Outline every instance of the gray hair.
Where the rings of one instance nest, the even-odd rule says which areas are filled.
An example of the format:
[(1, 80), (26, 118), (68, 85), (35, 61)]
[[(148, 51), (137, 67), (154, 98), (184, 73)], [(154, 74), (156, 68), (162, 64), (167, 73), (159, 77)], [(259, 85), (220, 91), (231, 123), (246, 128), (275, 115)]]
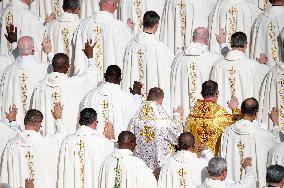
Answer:
[(17, 48), (20, 56), (21, 55), (31, 55), (32, 53), (33, 48), (34, 50), (34, 42), (32, 37), (28, 36), (24, 36), (20, 38), (17, 43)]
[(11, 188), (11, 186), (5, 183), (0, 183), (0, 188)]
[(221, 175), (224, 170), (227, 170), (227, 164), (225, 159), (221, 157), (218, 156), (213, 158), (209, 161), (208, 165), (207, 170), (208, 168), (208, 172), (210, 176), (217, 177)]
[(80, 1), (78, 0), (64, 0), (63, 3), (62, 8), (64, 9), (62, 10), (66, 10), (70, 9), (73, 10), (79, 8), (80, 8)]
[[(109, 1), (111, 0), (100, 0), (99, 3), (100, 6), (103, 4), (108, 2)], [(118, 0), (114, 0), (117, 2), (118, 2)]]

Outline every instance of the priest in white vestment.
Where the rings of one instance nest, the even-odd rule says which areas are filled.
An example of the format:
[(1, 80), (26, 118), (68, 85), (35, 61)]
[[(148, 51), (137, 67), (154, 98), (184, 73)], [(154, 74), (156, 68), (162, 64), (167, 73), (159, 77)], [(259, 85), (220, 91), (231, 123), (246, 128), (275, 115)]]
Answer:
[[(43, 20), (55, 11), (53, 8), (53, 2), (54, 0), (35, 0), (30, 4), (30, 9), (35, 15), (39, 17)], [(56, 1), (58, 1), (59, 0), (55, 0)]]
[[(80, 22), (79, 15), (78, 15), (80, 11), (80, 1), (78, 0), (64, 0), (63, 3), (63, 8), (64, 12), (57, 17), (54, 21), (50, 22), (47, 26), (45, 34), (45, 38), (47, 38), (51, 40), (51, 44), (53, 48), (53, 52), (56, 53), (65, 53), (69, 58), (71, 62), (72, 67), (73, 67), (74, 61), (74, 56), (72, 44), (72, 40), (74, 33)], [(69, 70), (69, 75), (73, 75), (73, 70)]]
[(113, 153), (109, 156), (106, 159), (102, 165), (100, 170), (99, 181), (99, 188), (127, 188), (125, 187), (134, 188), (157, 188), (157, 182), (151, 169), (147, 167), (145, 163), (137, 157), (133, 156), (133, 152), (135, 148), (136, 144), (136, 139), (133, 133), (126, 131), (120, 133), (118, 140), (118, 149), (115, 149)]
[(252, 97), (259, 98), (259, 93), (263, 79), (268, 72), (270, 68), (266, 65), (250, 59), (246, 56), (245, 52), (247, 47), (247, 38), (245, 34), (241, 32), (237, 32), (232, 35), (231, 44), (233, 50), (228, 52), (224, 59), (216, 62), (211, 71), (210, 79), (218, 83), (219, 83), (219, 90), (222, 91), (219, 95), (218, 99), (218, 103), (229, 111), (231, 110), (227, 107), (227, 103), (231, 98), (233, 96), (237, 97), (241, 101), (247, 98)]
[(206, 150), (202, 149), (201, 154), (202, 157), (200, 159), (194, 151), (195, 149), (195, 139), (193, 135), (189, 132), (186, 133), (183, 133), (179, 136), (178, 141), (178, 146), (179, 150), (176, 154), (169, 158), (161, 170), (158, 183), (158, 188), (176, 188), (180, 187), (191, 188), (195, 188), (202, 184), (202, 183), (208, 175), (207, 169), (207, 165), (210, 159), (214, 157), (210, 150)]
[(284, 167), (280, 165), (272, 165), (267, 168), (266, 179), (266, 181), (268, 185), (267, 188), (270, 187), (274, 187), (283, 188), (284, 186)]
[(101, 0), (79, 0), (81, 1), (80, 18), (83, 19), (87, 18), (100, 10), (99, 1)]
[(5, 111), (6, 113), (11, 105), (16, 105), (18, 109), (17, 120), (22, 126), (26, 111), (30, 109), (30, 104), (32, 93), (38, 82), (42, 80), (46, 75), (48, 71), (48, 64), (38, 63), (33, 54), (35, 50), (33, 40), (31, 37), (25, 36), (20, 38), (18, 42), (18, 47), (19, 55), (16, 59), (14, 63), (6, 68), (3, 75), (1, 82), (0, 89), (0, 93), (1, 119), (5, 122)]
[(0, 182), (7, 183), (13, 188), (20, 187), (25, 187), (25, 179), (34, 179), (34, 186), (39, 187), (52, 188), (56, 187), (57, 175), (57, 168), (60, 146), (65, 134), (63, 126), (60, 120), (62, 111), (62, 106), (57, 103), (53, 112), (54, 117), (57, 121), (57, 130), (56, 134), (46, 137), (42, 136), (39, 131), (41, 122), (43, 117), (40, 111), (32, 109), (27, 112), (24, 123), (25, 125), (25, 130), (9, 141), (4, 151), (0, 176)]
[(264, 10), (264, 12), (258, 16), (256, 20), (252, 29), (252, 34), (250, 50), (250, 58), (256, 59), (263, 53), (267, 55), (268, 59), (268, 66), (271, 67), (283, 60), (284, 54), (284, 44), (282, 40), (279, 40), (279, 36), (281, 32), (284, 27), (284, 2), (281, 0), (270, 0), (272, 6)]
[(270, 1), (271, 0), (246, 0), (249, 2), (257, 6), (261, 9), (264, 10), (270, 7), (271, 6)]
[(280, 143), (276, 145), (271, 148), (270, 149), (268, 153), (267, 166), (272, 165), (278, 164), (279, 165), (284, 166), (284, 142)]
[[(266, 185), (265, 177), (266, 171), (267, 155), (270, 148), (279, 142), (279, 132), (280, 128), (279, 126), (275, 126), (272, 132), (265, 130), (260, 123), (255, 120), (259, 109), (259, 105), (256, 99), (252, 98), (247, 98), (249, 99), (244, 100), (241, 106), (241, 110), (243, 118), (225, 129), (221, 141), (221, 147), (220, 151), (222, 157), (226, 158), (228, 165), (228, 177), (235, 181), (239, 181), (245, 175), (244, 170), (241, 166), (241, 162), (244, 158), (248, 157), (252, 157), (252, 168), (257, 178), (257, 187), (261, 188)], [(272, 111), (274, 117), (276, 111)]]
[(209, 33), (207, 29), (202, 27), (197, 27), (193, 33), (193, 42), (182, 52), (177, 55), (173, 63), (171, 73), (171, 107), (174, 108), (181, 106), (184, 110), (184, 115), (183, 120), (185, 120), (187, 115), (190, 113), (190, 109), (194, 106), (197, 99), (202, 99), (201, 92), (201, 88), (203, 83), (209, 79), (210, 72), (212, 68), (216, 61), (222, 58), (222, 57), (215, 53), (210, 53), (208, 47)]
[(214, 8), (218, 0), (167, 0), (164, 9), (161, 22), (160, 39), (163, 42), (174, 52), (177, 53), (181, 49), (187, 47), (190, 43), (192, 39), (192, 35), (194, 31), (197, 27), (203, 27), (208, 28), (209, 14)]
[(147, 97), (147, 101), (143, 103), (139, 111), (132, 119), (129, 124), (129, 130), (135, 134), (137, 141), (137, 146), (135, 151), (135, 155), (144, 161), (153, 171), (163, 166), (168, 158), (175, 152), (174, 145), (177, 145), (179, 135), (183, 132), (182, 115), (183, 111), (180, 107), (175, 110), (174, 114), (174, 118), (171, 118), (163, 108), (162, 106), (164, 95), (163, 90), (159, 88), (151, 88)]
[(139, 32), (129, 43), (125, 51), (124, 59), (123, 72), (122, 89), (126, 91), (132, 86), (135, 81), (139, 81), (142, 85), (142, 99), (145, 100), (147, 94), (151, 88), (155, 87), (159, 87), (163, 90), (165, 94), (164, 107), (169, 114), (173, 113), (172, 112), (170, 106), (170, 74), (172, 62), (174, 58), (174, 55), (166, 45), (156, 39), (155, 34), (158, 28), (160, 17), (155, 11), (149, 11), (144, 14), (143, 20), (143, 32)]
[(4, 10), (0, 12), (1, 16), (0, 20), (1, 28), (0, 35), (1, 33), (0, 40), (0, 54), (3, 55), (9, 55), (10, 49), (11, 51), (11, 46), (7, 40), (6, 39), (4, 35), (6, 32), (6, 26), (12, 24), (16, 27), (17, 27), (17, 33), (19, 38), (23, 36), (29, 36), (33, 37), (35, 46), (35, 58), (38, 60), (42, 59), (41, 58), (41, 43), (43, 39), (44, 33), (45, 28), (44, 28), (43, 24), (38, 17), (35, 16), (32, 11), (29, 10), (29, 5), (31, 1), (32, 0), (11, 0), (7, 6)]
[(227, 163), (225, 159), (221, 157), (218, 156), (213, 158), (209, 161), (207, 169), (208, 169), (209, 176), (199, 188), (256, 188), (256, 179), (255, 174), (252, 169), (252, 159), (249, 157), (245, 158), (242, 162), (242, 166), (245, 170), (245, 174), (243, 178), (239, 181), (235, 182), (231, 180), (227, 177)]
[(112, 122), (114, 129), (115, 139), (117, 140), (119, 134), (123, 131), (127, 130), (127, 126), (129, 122), (139, 108), (139, 102), (136, 102), (135, 97), (130, 93), (122, 90), (120, 86), (120, 82), (122, 78), (121, 75), (121, 69), (116, 65), (112, 65), (107, 68), (105, 75), (105, 82), (101, 84), (98, 88), (91, 90), (84, 98), (81, 103), (81, 110), (85, 108), (91, 108), (95, 109), (98, 114), (98, 123), (97, 130), (99, 135), (103, 135), (104, 127), (106, 122)]
[[(255, 20), (261, 11), (256, 5), (252, 4), (246, 0), (222, 0), (224, 1), (219, 1), (215, 8), (210, 17), (209, 29), (210, 33), (210, 51), (217, 53), (220, 53), (220, 47), (216, 39), (215, 35), (218, 34), (220, 29), (224, 29), (227, 34), (227, 41), (229, 45), (231, 41), (231, 36), (236, 32), (241, 31), (245, 33), (248, 37), (248, 44), (250, 44), (251, 29)], [(249, 54), (249, 49), (247, 49), (246, 53)]]
[(79, 123), (80, 125), (75, 134), (70, 135), (66, 137), (62, 144), (59, 161), (59, 167), (58, 188), (82, 188), (80, 187), (89, 188), (93, 188), (98, 187), (98, 182), (99, 172), (100, 168), (106, 157), (112, 153), (114, 149), (114, 142), (106, 138), (99, 135), (96, 129), (97, 125), (97, 114), (95, 110), (91, 108), (84, 108), (80, 113)]
[(84, 53), (82, 52), (83, 46), (87, 41), (87, 40), (91, 40), (94, 44), (94, 58), (98, 68), (99, 68), (101, 73), (101, 77), (103, 77), (103, 74), (109, 65), (117, 65), (123, 70), (123, 57), (126, 46), (133, 36), (131, 29), (127, 24), (115, 19), (113, 14), (117, 8), (117, 0), (100, 0), (100, 10), (81, 22), (75, 33), (72, 43), (75, 48), (74, 73), (75, 75), (87, 68), (86, 65), (82, 60), (84, 57)]
[(13, 61), (12, 60), (9, 56), (4, 56), (0, 55), (0, 63), (1, 61), (0, 66), (0, 77), (2, 78), (4, 72), (7, 67), (12, 64)]

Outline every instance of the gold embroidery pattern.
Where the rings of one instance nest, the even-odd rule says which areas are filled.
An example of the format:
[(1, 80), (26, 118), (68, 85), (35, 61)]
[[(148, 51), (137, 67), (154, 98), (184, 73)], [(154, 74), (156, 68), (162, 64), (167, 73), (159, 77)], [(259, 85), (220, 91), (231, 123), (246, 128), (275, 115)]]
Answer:
[(148, 143), (152, 141), (153, 138), (154, 140), (155, 136), (155, 134), (152, 130), (151, 132), (152, 127), (148, 126), (144, 126), (144, 129), (140, 131), (140, 136), (145, 137), (146, 144), (147, 143)]
[(269, 4), (269, 0), (265, 0), (264, 2), (264, 6), (263, 10), (266, 10), (264, 9), (268, 8)]
[(134, 4), (135, 9), (137, 16), (138, 28), (138, 32), (141, 32), (143, 28), (142, 29), (143, 20), (141, 8), (141, 1), (139, 0), (135, 0), (133, 4)]
[(58, 0), (54, 2), (53, 12), (58, 16), (59, 16), (61, 12), (60, 5), (60, 1)]
[(181, 168), (178, 172), (178, 174), (180, 177), (180, 187), (182, 188), (186, 188), (187, 186), (186, 187), (185, 175), (187, 174), (185, 170), (183, 169), (185, 168)]
[[(13, 24), (13, 16), (11, 12), (8, 12), (6, 16), (6, 26)], [(7, 46), (7, 48), (10, 52), (11, 48), (11, 45), (8, 41)]]
[(236, 19), (237, 9), (235, 7), (231, 7), (228, 11), (229, 15), (229, 24), (227, 39), (228, 43), (232, 42), (231, 41), (231, 37), (236, 31)]
[(85, 176), (84, 172), (85, 174), (84, 158), (84, 152), (85, 144), (83, 140), (80, 140), (77, 144), (77, 145), (79, 148), (79, 149), (78, 153), (77, 153), (79, 157), (80, 167), (80, 178), (82, 185), (81, 187), (84, 188), (84, 174)]
[(117, 158), (117, 162), (115, 170), (114, 168), (116, 176), (115, 177), (115, 184), (113, 188), (120, 188), (121, 186), (121, 175), (122, 171), (120, 166), (119, 163), (119, 158)]
[(141, 48), (137, 53), (138, 57), (139, 74), (139, 81), (142, 85), (142, 93), (141, 91), (142, 99), (145, 100), (146, 98), (146, 94), (145, 81), (144, 66), (144, 53)]
[(33, 165), (34, 167), (33, 160), (34, 156), (29, 150), (25, 156), (25, 158), (26, 158), (28, 162), (29, 174), (30, 177), (28, 178), (33, 179), (34, 177), (34, 170)]
[(194, 105), (197, 99), (196, 92), (197, 88), (196, 84), (197, 76), (197, 71), (196, 73), (197, 66), (195, 61), (193, 61), (189, 68), (190, 68), (189, 74), (191, 81), (191, 87), (189, 92), (189, 96), (190, 102), (189, 108), (190, 110), (192, 106), (193, 108), (193, 103)]
[(272, 23), (274, 22), (270, 22), (268, 26), (268, 36), (271, 41), (271, 59), (275, 62), (273, 63), (278, 63), (279, 61), (278, 46), (277, 37), (275, 32), (275, 28), (276, 28), (274, 24)]
[(283, 132), (284, 128), (284, 79), (279, 80), (277, 83), (279, 89), (280, 87), (279, 91), (280, 105), (278, 108), (279, 108), (279, 114), (282, 130)]
[(19, 77), (21, 81), (21, 85), (20, 86), (22, 94), (22, 105), (24, 113), (26, 113), (27, 109), (26, 110), (27, 106), (27, 84), (26, 82), (28, 78), (26, 74), (24, 73), (22, 73), (20, 77)]
[(56, 90), (52, 95), (52, 99), (53, 99), (55, 103), (60, 102), (61, 97)]
[(64, 50), (65, 54), (69, 56), (70, 58), (70, 56), (69, 52), (70, 54), (69, 43), (70, 45), (69, 38), (69, 30), (67, 28), (63, 28), (63, 30), (61, 31), (63, 38), (64, 46)]
[[(244, 153), (245, 145), (241, 142), (243, 141), (239, 141), (238, 145), (237, 143), (238, 150), (239, 148), (240, 160), (242, 161), (244, 158)], [(240, 170), (241, 176), (242, 179), (242, 166)]]
[(180, 47), (180, 49), (185, 46), (185, 39), (186, 25), (186, 21), (185, 10), (186, 4), (182, 1), (184, 0), (179, 0), (181, 1), (177, 4), (179, 8), (180, 21), (181, 27), (180, 26), (181, 32), (180, 30), (181, 37), (183, 41), (183, 42), (182, 46), (178, 46), (179, 49)]
[(230, 83), (230, 87), (232, 96), (236, 96), (236, 79), (235, 77), (236, 73), (236, 69), (233, 67), (232, 67), (226, 71), (229, 73), (228, 78)]
[(108, 121), (109, 114), (108, 113), (108, 109), (109, 105), (107, 101), (105, 100), (103, 100), (101, 104), (102, 110), (102, 114), (104, 123), (107, 123)]
[(97, 25), (95, 29), (94, 28), (95, 36), (95, 61), (98, 68), (99, 68), (101, 77), (103, 77), (104, 72), (103, 59), (103, 52), (101, 40), (102, 31), (101, 27)]

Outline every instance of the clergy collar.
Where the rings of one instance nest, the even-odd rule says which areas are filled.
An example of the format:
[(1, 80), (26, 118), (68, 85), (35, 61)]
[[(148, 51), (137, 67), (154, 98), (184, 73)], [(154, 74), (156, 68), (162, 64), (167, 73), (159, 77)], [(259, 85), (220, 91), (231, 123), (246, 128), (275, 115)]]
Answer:
[(269, 17), (276, 17), (284, 14), (284, 6), (273, 6), (264, 10), (264, 14)]
[(57, 19), (58, 21), (63, 22), (75, 21), (79, 21), (80, 17), (79, 19), (79, 15), (66, 12), (63, 12), (62, 15), (61, 13)]
[(93, 17), (95, 21), (96, 22), (101, 23), (109, 21), (114, 19), (114, 18), (113, 14), (107, 11), (100, 11), (96, 13), (95, 14)]
[(204, 53), (209, 52), (208, 46), (200, 43), (198, 43), (193, 42), (186, 48), (185, 53), (186, 55), (191, 56), (198, 56)]
[(151, 34), (144, 32), (140, 32), (136, 34), (135, 39), (137, 42), (141, 44), (146, 43), (150, 41), (157, 40), (156, 37), (156, 35), (155, 34)]
[(12, 0), (7, 4), (11, 6), (16, 6), (26, 8), (24, 9), (29, 9), (29, 6), (21, 1), (19, 0)]
[(231, 50), (233, 51), (229, 51), (225, 58), (226, 60), (231, 61), (235, 61), (247, 59), (247, 57), (245, 53), (241, 51), (237, 50)]
[(258, 125), (260, 124), (255, 120), (252, 122), (248, 120), (240, 119), (242, 120), (237, 121), (232, 127), (233, 131), (238, 134), (241, 135), (250, 135), (253, 131), (254, 130), (258, 128), (262, 128)]
[(51, 87), (56, 87), (61, 86), (59, 85), (63, 82), (61, 81), (69, 78), (68, 77), (66, 74), (57, 72), (54, 72), (50, 73), (47, 77), (44, 82), (45, 82), (45, 84)]
[(180, 163), (184, 163), (191, 162), (192, 157), (193, 158), (197, 158), (196, 159), (198, 158), (196, 153), (190, 152), (192, 151), (180, 150), (182, 151), (177, 151), (175, 155), (173, 156), (176, 161)]
[(89, 127), (89, 126), (81, 125), (78, 129), (77, 128), (76, 135), (91, 135), (91, 134), (95, 135), (99, 135), (97, 131), (98, 130), (95, 130)]
[(18, 56), (15, 61), (15, 65), (16, 65), (20, 68), (24, 69), (26, 68), (33, 67), (35, 63), (38, 63), (35, 59), (34, 55), (29, 55), (27, 56)]
[(38, 143), (41, 138), (42, 140), (42, 135), (40, 133), (33, 130), (25, 130), (22, 132), (18, 133), (20, 139), (22, 144), (24, 144), (21, 146), (30, 146), (34, 145)]
[(127, 149), (120, 149), (116, 148), (111, 155), (113, 156), (111, 157), (118, 158), (123, 158), (125, 156), (133, 156), (133, 152), (131, 150)]

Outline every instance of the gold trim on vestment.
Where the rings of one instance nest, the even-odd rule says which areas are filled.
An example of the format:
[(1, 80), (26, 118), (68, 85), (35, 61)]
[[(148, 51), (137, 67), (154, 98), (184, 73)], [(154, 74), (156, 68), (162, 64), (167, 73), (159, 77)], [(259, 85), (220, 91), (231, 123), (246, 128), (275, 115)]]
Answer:
[(77, 145), (79, 148), (79, 150), (77, 154), (79, 156), (80, 168), (80, 179), (82, 184), (81, 187), (84, 188), (84, 181), (85, 169), (84, 158), (85, 150), (84, 152), (85, 148), (85, 144), (83, 140), (80, 140), (77, 144)]
[(138, 28), (138, 32), (142, 32), (143, 26), (143, 17), (141, 9), (141, 1), (139, 0), (135, 0), (133, 4), (134, 5), (137, 16), (137, 22), (138, 22), (137, 24)]
[(189, 109), (191, 109), (195, 103), (197, 99), (197, 94), (196, 96), (197, 88), (196, 84), (197, 76), (197, 66), (195, 58), (194, 58), (193, 62), (190, 64), (189, 71), (189, 76), (191, 80), (191, 85), (189, 93), (189, 97), (190, 101)]
[(102, 28), (98, 25), (97, 24), (99, 23), (95, 23), (96, 25), (95, 29), (93, 30), (95, 33), (95, 44), (94, 42), (95, 46), (94, 45), (95, 53), (95, 57), (94, 57), (96, 64), (100, 71), (100, 75), (102, 79), (104, 74), (104, 68), (103, 55), (102, 42), (101, 44), (102, 34)]
[(184, 47), (185, 47), (185, 43), (186, 43), (185, 39), (186, 29), (186, 19), (185, 10), (186, 4), (182, 1), (184, 0), (180, 0), (180, 2), (176, 5), (179, 7), (180, 23), (180, 30), (181, 38), (183, 42), (182, 41), (182, 46), (181, 46), (176, 47), (180, 49)]
[(231, 7), (228, 11), (229, 16), (228, 20), (229, 18), (228, 23), (229, 23), (228, 30), (227, 40), (225, 40), (229, 42), (227, 43), (231, 43), (231, 36), (235, 33), (237, 28), (236, 29), (237, 25), (236, 27), (237, 22), (236, 20), (237, 12), (238, 12), (236, 8), (235, 7)]
[(229, 73), (228, 77), (230, 84), (231, 96), (236, 96), (236, 71), (237, 71), (235, 67), (232, 66), (231, 68), (227, 69), (228, 75)]
[(185, 176), (187, 173), (184, 168), (183, 168), (179, 169), (179, 171), (177, 173), (179, 176), (180, 177), (179, 182), (180, 188), (186, 188), (187, 187), (186, 184)]
[(24, 113), (24, 115), (27, 111), (27, 91), (28, 89), (27, 84), (26, 82), (28, 78), (26, 74), (24, 73), (23, 72), (19, 78), (21, 82), (20, 85), (21, 91), (22, 105)]
[(272, 23), (274, 22), (270, 22), (268, 26), (268, 36), (271, 41), (271, 58), (275, 64), (279, 62), (278, 45), (277, 37), (275, 32), (276, 26)]
[(147, 99), (146, 98), (147, 93), (146, 92), (146, 86), (145, 75), (144, 68), (145, 70), (144, 54), (145, 54), (141, 48), (137, 53), (138, 57), (139, 74), (139, 81), (142, 85), (141, 94), (143, 100)]
[(35, 175), (34, 172), (34, 162), (33, 164), (34, 155), (30, 152), (32, 151), (28, 151), (26, 155), (25, 156), (26, 160), (27, 158), (29, 173), (29, 179), (33, 179)]

